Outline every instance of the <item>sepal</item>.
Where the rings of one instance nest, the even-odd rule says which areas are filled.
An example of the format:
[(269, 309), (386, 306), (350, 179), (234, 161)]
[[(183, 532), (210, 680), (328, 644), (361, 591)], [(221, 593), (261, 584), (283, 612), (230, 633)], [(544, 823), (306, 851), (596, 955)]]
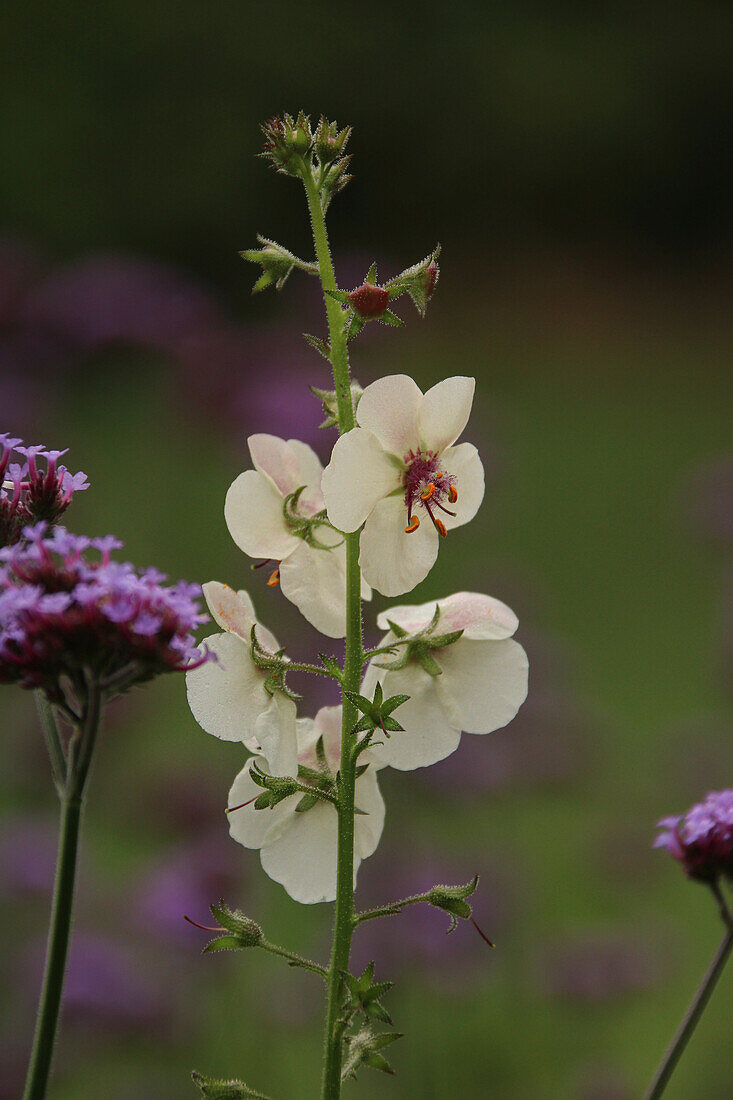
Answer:
[(264, 246), (260, 249), (243, 250), (239, 254), (244, 260), (262, 265), (262, 273), (253, 286), (252, 293), (257, 293), (274, 284), (277, 290), (282, 290), (294, 267), (314, 275), (318, 275), (318, 269), (316, 265), (302, 260), (276, 242), (258, 234), (258, 242)]
[(376, 983), (373, 982), (375, 964), (372, 960), (365, 968), (361, 975), (357, 977), (345, 971), (340, 971), (349, 995), (348, 1009), (352, 1015), (356, 1015), (363, 1011), (366, 1017), (375, 1019), (392, 1027), (392, 1020), (388, 1012), (380, 1002), (380, 998), (391, 989), (394, 983), (388, 981)]
[(450, 916), (451, 922), (447, 932), (452, 932), (456, 927), (459, 919), (472, 919), (472, 907), (465, 899), (474, 893), (478, 884), (478, 874), (468, 883), (456, 886), (436, 885), (427, 893), (425, 900), (430, 904), (447, 912)]
[(346, 1049), (346, 1055), (342, 1071), (342, 1081), (349, 1077), (355, 1078), (358, 1069), (363, 1065), (391, 1074), (395, 1074), (387, 1059), (379, 1052), (386, 1047), (404, 1036), (399, 1032), (375, 1034), (369, 1027), (365, 1027), (354, 1035), (344, 1037), (344, 1042)]
[(439, 267), (437, 261), (441, 248), (438, 244), (433, 251), (420, 262), (405, 270), (385, 284), (392, 301), (405, 293), (409, 295), (419, 313), (424, 317), (426, 312), (428, 303), (434, 292), (439, 276)]
[(194, 1070), (191, 1075), (193, 1081), (207, 1100), (243, 1100), (243, 1098), (255, 1098), (255, 1100), (270, 1100), (265, 1094), (249, 1088), (246, 1084), (237, 1080), (225, 1080), (206, 1077)]
[(263, 932), (259, 925), (239, 910), (231, 910), (222, 899), (218, 905), (213, 904), (209, 907), (212, 915), (222, 928), (223, 934), (212, 939), (204, 948), (202, 953), (209, 953), (220, 950), (241, 950), (259, 946), (263, 939)]

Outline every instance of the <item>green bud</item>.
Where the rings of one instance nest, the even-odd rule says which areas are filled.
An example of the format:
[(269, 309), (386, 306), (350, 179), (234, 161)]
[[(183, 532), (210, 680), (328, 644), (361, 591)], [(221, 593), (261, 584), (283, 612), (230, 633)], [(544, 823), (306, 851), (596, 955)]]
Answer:
[(209, 1078), (193, 1070), (191, 1077), (193, 1081), (201, 1091), (202, 1095), (209, 1100), (244, 1100), (244, 1098), (255, 1098), (255, 1100), (270, 1100), (265, 1094), (251, 1089), (241, 1081)]

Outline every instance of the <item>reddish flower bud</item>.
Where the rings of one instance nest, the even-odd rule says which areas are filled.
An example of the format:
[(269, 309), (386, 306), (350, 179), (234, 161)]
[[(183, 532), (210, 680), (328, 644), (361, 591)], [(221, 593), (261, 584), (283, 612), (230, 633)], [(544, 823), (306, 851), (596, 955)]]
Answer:
[(428, 266), (426, 272), (425, 292), (427, 297), (431, 297), (438, 279), (439, 269), (437, 262), (433, 259)]
[(348, 294), (348, 300), (353, 309), (360, 317), (373, 319), (383, 314), (389, 303), (389, 290), (366, 282)]

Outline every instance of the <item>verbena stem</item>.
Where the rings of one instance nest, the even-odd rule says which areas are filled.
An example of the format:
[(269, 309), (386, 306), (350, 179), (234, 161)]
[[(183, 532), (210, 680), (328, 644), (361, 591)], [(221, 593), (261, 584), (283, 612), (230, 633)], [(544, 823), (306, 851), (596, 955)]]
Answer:
[[(340, 779), (338, 790), (338, 832), (337, 885), (332, 952), (328, 972), (328, 998), (324, 1045), (324, 1062), (321, 1100), (338, 1100), (341, 1092), (341, 1035), (336, 1033), (342, 987), (342, 972), (348, 970), (354, 916), (353, 887), (354, 811), (355, 765), (352, 756), (352, 731), (358, 719), (357, 707), (343, 694), (343, 707)], [(346, 433), (354, 427), (347, 343), (341, 306), (325, 292), (337, 289), (329, 247), (321, 199), (310, 169), (306, 167), (303, 176), (311, 220), (313, 235), (329, 328), (330, 354), (336, 395), (340, 434)], [(361, 605), (361, 581), (359, 565), (359, 531), (346, 535), (346, 625), (345, 656), (342, 691), (359, 692), (363, 660)]]
[(726, 928), (726, 933), (706, 974), (687, 1011), (673, 1040), (669, 1047), (643, 1100), (658, 1100), (662, 1095), (702, 1015), (733, 948), (733, 922), (724, 902), (718, 893), (716, 897), (721, 907), (721, 912)]
[[(33, 1044), (23, 1100), (43, 1100), (46, 1092), (58, 1022), (71, 927), (79, 836), (84, 790), (100, 718), (100, 699), (98, 689), (90, 686), (85, 709), (83, 726), (78, 732), (78, 752), (69, 754), (68, 769), (60, 796), (61, 804), (58, 854), (44, 974)], [(45, 713), (40, 707), (43, 718), (50, 719), (57, 738), (58, 732), (52, 712)]]

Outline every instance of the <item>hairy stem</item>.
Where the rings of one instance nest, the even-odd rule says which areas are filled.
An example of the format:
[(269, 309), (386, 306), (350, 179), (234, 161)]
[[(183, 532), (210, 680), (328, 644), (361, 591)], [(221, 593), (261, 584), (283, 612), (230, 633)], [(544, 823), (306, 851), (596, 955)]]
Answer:
[[(328, 999), (324, 1046), (324, 1066), (322, 1084), (322, 1100), (339, 1100), (341, 1089), (341, 1036), (336, 1032), (342, 989), (342, 972), (348, 970), (354, 914), (353, 886), (354, 811), (355, 765), (352, 755), (352, 730), (358, 719), (357, 709), (344, 693), (340, 777), (337, 812), (338, 821), (337, 888), (332, 951), (328, 974)], [(361, 581), (359, 565), (359, 531), (345, 535), (347, 574), (345, 659), (342, 686), (343, 691), (359, 692), (363, 660), (361, 604)], [(331, 359), (337, 403), (340, 434), (355, 427), (344, 317), (340, 305), (324, 292), (324, 299), (328, 322)], [(321, 282), (324, 291), (337, 289), (329, 247), (323, 210), (319, 193), (309, 168), (303, 176), (306, 191)]]
[(65, 973), (72, 918), (78, 847), (84, 789), (100, 719), (100, 699), (98, 689), (91, 687), (86, 703), (83, 724), (78, 733), (79, 752), (69, 756), (69, 768), (64, 787), (60, 793), (61, 805), (58, 854), (44, 974), (33, 1044), (23, 1100), (41, 1100), (45, 1097), (52, 1059)]

